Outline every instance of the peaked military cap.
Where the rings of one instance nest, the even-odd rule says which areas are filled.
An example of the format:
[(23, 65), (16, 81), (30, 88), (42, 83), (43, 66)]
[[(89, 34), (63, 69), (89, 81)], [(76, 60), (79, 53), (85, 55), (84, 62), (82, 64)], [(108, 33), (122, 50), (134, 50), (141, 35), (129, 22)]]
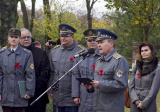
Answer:
[(117, 35), (112, 32), (105, 29), (97, 29), (96, 32), (98, 36), (97, 41), (100, 41), (106, 39), (111, 39), (115, 40), (119, 37)]
[(87, 41), (88, 40), (92, 40), (97, 38), (98, 37), (96, 33), (96, 30), (94, 29), (88, 29), (83, 32), (83, 33)]
[(21, 36), (21, 31), (19, 29), (15, 28), (11, 28), (8, 33), (8, 35), (13, 36)]
[(60, 30), (60, 34), (74, 34), (76, 31), (76, 29), (75, 29), (71, 26), (67, 24), (60, 24), (59, 27)]

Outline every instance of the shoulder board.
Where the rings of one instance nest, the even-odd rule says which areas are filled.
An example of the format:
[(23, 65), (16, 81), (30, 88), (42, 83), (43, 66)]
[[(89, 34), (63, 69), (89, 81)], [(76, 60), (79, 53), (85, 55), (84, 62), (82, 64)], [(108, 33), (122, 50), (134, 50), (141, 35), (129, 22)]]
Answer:
[(77, 53), (76, 51), (76, 55), (85, 51), (85, 49), (81, 49), (83, 50), (79, 50)]
[(4, 47), (0, 49), (0, 52), (2, 52), (6, 49)]
[(114, 58), (118, 60), (120, 57), (121, 59), (121, 55), (117, 53), (116, 52), (113, 56)]
[(100, 59), (104, 56), (102, 56), (100, 57), (95, 61), (101, 60)]
[(2, 47), (2, 49), (5, 48), (3, 49), (7, 48), (7, 46), (3, 46), (5, 47)]
[(57, 48), (61, 46), (60, 45), (56, 45), (55, 47), (50, 50), (52, 50)]
[(84, 49), (85, 49), (85, 47), (81, 45), (78, 45), (79, 48)]
[(77, 54), (81, 53), (85, 51), (85, 47), (81, 45), (78, 45), (79, 49), (80, 48), (82, 49), (75, 53)]
[(31, 53), (31, 51), (25, 48), (23, 48), (26, 53)]

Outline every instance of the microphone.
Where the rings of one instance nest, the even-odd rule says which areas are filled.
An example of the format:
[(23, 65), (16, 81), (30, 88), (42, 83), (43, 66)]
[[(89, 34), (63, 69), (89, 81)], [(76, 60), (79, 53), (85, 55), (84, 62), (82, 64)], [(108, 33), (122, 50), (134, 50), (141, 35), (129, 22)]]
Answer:
[(88, 49), (88, 51), (80, 53), (76, 55), (74, 55), (74, 58), (76, 58), (80, 56), (83, 56), (84, 57), (88, 54), (94, 54), (95, 52), (96, 51), (92, 48)]

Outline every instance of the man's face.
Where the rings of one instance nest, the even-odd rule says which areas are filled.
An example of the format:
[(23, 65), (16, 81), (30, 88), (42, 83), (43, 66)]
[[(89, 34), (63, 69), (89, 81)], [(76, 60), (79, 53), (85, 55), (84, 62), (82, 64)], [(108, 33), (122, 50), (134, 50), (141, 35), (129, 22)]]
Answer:
[(96, 39), (92, 39), (94, 40), (86, 40), (88, 47), (89, 48), (94, 48), (96, 50), (98, 47), (98, 42), (97, 44)]
[(15, 47), (18, 46), (20, 40), (19, 36), (8, 36), (8, 41), (10, 45), (11, 46)]
[(26, 30), (22, 31), (21, 30), (21, 35), (20, 42), (21, 46), (22, 46), (26, 48), (30, 46), (32, 41), (31, 42), (31, 37), (30, 33)]
[(72, 45), (73, 44), (74, 36), (72, 36), (69, 34), (61, 34), (60, 37), (61, 45), (65, 46), (63, 47), (68, 47)]
[(113, 45), (114, 47), (114, 42), (113, 41), (109, 42), (107, 39), (103, 39), (105, 40), (98, 41), (98, 47), (100, 54), (104, 55), (105, 56), (111, 52), (114, 48)]

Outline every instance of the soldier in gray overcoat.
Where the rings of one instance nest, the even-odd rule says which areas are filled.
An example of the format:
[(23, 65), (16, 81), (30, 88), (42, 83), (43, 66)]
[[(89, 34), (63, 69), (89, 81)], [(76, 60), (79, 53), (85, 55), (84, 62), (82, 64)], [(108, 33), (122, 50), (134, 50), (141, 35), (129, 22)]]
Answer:
[[(56, 45), (58, 46), (54, 47), (50, 53), (50, 63), (51, 71), (50, 75), (49, 86), (50, 86), (55, 82), (63, 75), (72, 67), (75, 60), (74, 61), (73, 57), (78, 51), (82, 50), (82, 47), (79, 46), (75, 43), (74, 38), (74, 32), (76, 32), (76, 31), (72, 26), (65, 24), (61, 24), (60, 26), (59, 24), (60, 32), (60, 37), (61, 45)], [(56, 97), (56, 91), (51, 90), (47, 93), (49, 93), (49, 97), (53, 97), (53, 112), (56, 112), (56, 103), (58, 103), (58, 112), (77, 112), (78, 110), (78, 105), (75, 104), (71, 96), (71, 94), (72, 88), (71, 90), (72, 84), (72, 72), (70, 72), (63, 78), (58, 82), (59, 87), (58, 88), (58, 97)]]
[[(28, 50), (24, 48), (22, 48), (19, 44), (19, 39), (21, 34), (20, 30), (19, 30), (15, 28), (11, 28), (8, 33), (8, 41), (9, 43), (7, 47), (1, 49), (0, 52), (0, 97), (0, 106), (2, 106), (3, 112), (25, 112), (25, 107), (29, 106), (28, 105), (28, 99), (34, 95), (35, 87), (35, 74), (33, 60), (32, 53)], [(22, 87), (22, 89), (20, 85), (21, 85), (20, 82), (23, 82)], [(20, 93), (24, 90), (24, 94)]]
[[(85, 78), (90, 78), (92, 80), (94, 79), (94, 75), (95, 65), (96, 60), (101, 56), (98, 49), (98, 43), (96, 41), (97, 36), (96, 31), (95, 29), (88, 29), (83, 32), (84, 36), (85, 36), (88, 47), (83, 51), (81, 52), (87, 52), (89, 48), (94, 48), (95, 52), (94, 54), (88, 54), (84, 60), (77, 66), (73, 69), (72, 82), (72, 97), (74, 98), (74, 102), (77, 104), (81, 104), (79, 106), (78, 112), (92, 112), (93, 110), (93, 93), (88, 93), (86, 89), (76, 78), (80, 78), (78, 77)], [(78, 57), (77, 60), (78, 61), (84, 57)], [(76, 61), (75, 65), (77, 63)]]
[(151, 43), (147, 42), (142, 42), (144, 43), (140, 44), (138, 49), (139, 51), (136, 58), (136, 64), (133, 68), (133, 69), (129, 84), (129, 91), (131, 99), (130, 106), (130, 108), (131, 112), (157, 112), (156, 97), (158, 93), (160, 86), (160, 67), (158, 64), (158, 59), (155, 55), (155, 51), (153, 46)]
[(92, 86), (85, 85), (85, 87), (89, 89), (88, 91), (90, 92), (94, 92), (93, 108), (93, 112), (124, 112), (124, 108), (125, 100), (124, 92), (128, 84), (129, 67), (128, 63), (124, 57), (118, 53), (114, 47), (115, 41), (118, 37), (117, 35), (107, 30), (103, 29), (97, 29), (98, 38), (97, 39), (98, 43), (98, 47), (100, 54), (104, 55), (100, 57), (96, 62), (94, 78), (93, 82), (91, 82), (92, 84)]

